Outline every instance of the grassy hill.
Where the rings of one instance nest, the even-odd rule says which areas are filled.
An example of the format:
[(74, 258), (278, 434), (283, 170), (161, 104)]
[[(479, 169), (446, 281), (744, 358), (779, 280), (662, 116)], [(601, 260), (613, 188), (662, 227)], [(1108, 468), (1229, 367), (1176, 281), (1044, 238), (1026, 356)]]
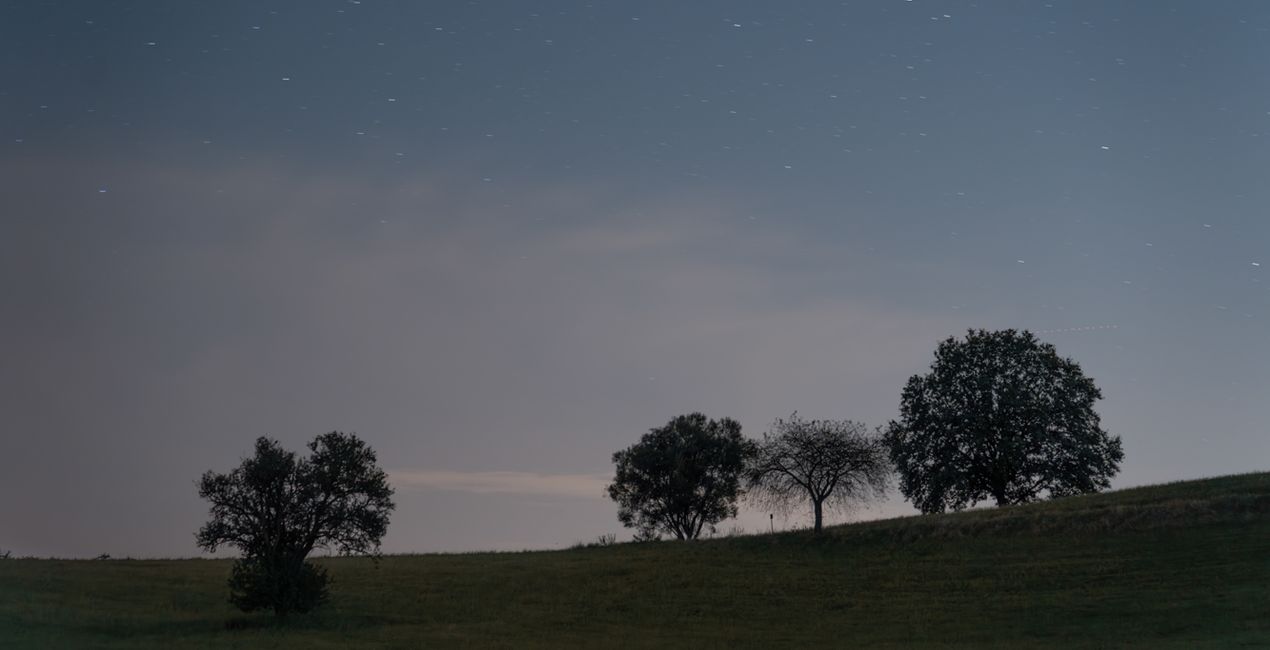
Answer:
[(42, 647), (336, 648), (349, 647), (645, 647), (1112, 648), (1209, 648), (1270, 647), (1270, 474), (1262, 473), (1147, 487), (1018, 507), (945, 515), (903, 518), (835, 527), (818, 538), (804, 532), (679, 543), (630, 544), (547, 552), (386, 557), (377, 568), (365, 559), (325, 560), (336, 581), (327, 609), (274, 626), (267, 616), (243, 616), (226, 604), (227, 560), (136, 561), (0, 560), (0, 648)]

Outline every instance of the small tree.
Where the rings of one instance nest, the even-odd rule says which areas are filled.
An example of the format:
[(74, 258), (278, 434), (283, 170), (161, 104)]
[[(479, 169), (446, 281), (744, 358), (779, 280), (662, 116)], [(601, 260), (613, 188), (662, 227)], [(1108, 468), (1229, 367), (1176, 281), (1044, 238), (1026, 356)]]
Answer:
[(1031, 332), (971, 330), (964, 341), (950, 338), (939, 344), (929, 374), (910, 378), (902, 394), (900, 421), (892, 422), (886, 435), (891, 457), (899, 470), (901, 492), (925, 513), (958, 510), (991, 497), (999, 506), (1034, 501), (1044, 493), (1054, 497), (1105, 490), (1123, 458), (1121, 440), (1101, 429), (1099, 417), (1092, 407), (1102, 394), (1074, 361), (1059, 357), (1052, 345), (1040, 343)]
[(262, 437), (256, 441), (255, 454), (226, 475), (208, 471), (199, 482), (199, 496), (211, 502), (210, 519), (195, 535), (200, 547), (212, 553), (223, 544), (237, 548), (243, 556), (235, 563), (229, 582), (232, 603), (246, 612), (271, 608), (279, 618), (292, 611), (305, 613), (325, 601), (329, 578), (324, 569), (305, 560), (315, 548), (333, 549), (344, 555), (377, 553), (393, 505), (386, 474), (377, 466), (375, 453), (355, 435), (334, 432), (318, 436), (308, 446), (311, 456), (302, 459), (280, 447), (279, 442)]
[(607, 489), (607, 495), (619, 505), (618, 518), (625, 527), (637, 529), (637, 540), (655, 540), (663, 531), (680, 539), (697, 539), (704, 530), (713, 531), (718, 522), (737, 513), (736, 503), (741, 491), (741, 475), (746, 461), (753, 449), (753, 443), (742, 438), (740, 424), (730, 419), (710, 420), (700, 412), (673, 418), (665, 426), (650, 430), (634, 445), (613, 455), (616, 471), (615, 479)]
[(765, 433), (747, 470), (748, 498), (779, 511), (787, 511), (797, 504), (810, 502), (814, 518), (814, 531), (820, 533), (823, 527), (823, 512), (826, 506), (842, 509), (854, 502), (884, 497), (891, 472), (886, 446), (880, 435), (871, 435), (864, 424), (847, 420), (804, 420), (795, 413), (787, 420), (776, 420), (771, 433)]

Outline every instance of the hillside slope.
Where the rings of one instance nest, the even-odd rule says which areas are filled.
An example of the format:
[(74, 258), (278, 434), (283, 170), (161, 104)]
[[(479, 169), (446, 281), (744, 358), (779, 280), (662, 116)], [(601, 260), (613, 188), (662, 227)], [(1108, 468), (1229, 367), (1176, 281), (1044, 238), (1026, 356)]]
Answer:
[(275, 627), (266, 616), (243, 616), (225, 604), (226, 561), (96, 561), (0, 560), (0, 647), (519, 647), (635, 647), (1120, 648), (1203, 648), (1270, 647), (1270, 474), (1261, 473), (1155, 486), (1018, 507), (880, 521), (830, 528), (824, 536), (793, 533), (682, 543), (632, 544), (547, 552), (386, 557), (377, 567), (364, 558), (327, 560), (336, 582), (330, 607)]

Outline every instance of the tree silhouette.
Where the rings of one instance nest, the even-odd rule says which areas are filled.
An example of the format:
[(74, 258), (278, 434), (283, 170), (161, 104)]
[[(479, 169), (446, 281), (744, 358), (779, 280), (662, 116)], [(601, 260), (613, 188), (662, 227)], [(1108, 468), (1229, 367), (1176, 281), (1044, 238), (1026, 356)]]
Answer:
[(650, 430), (634, 445), (613, 455), (616, 471), (615, 479), (607, 489), (608, 496), (619, 504), (618, 519), (627, 527), (637, 529), (637, 539), (656, 539), (663, 531), (679, 539), (697, 539), (705, 529), (712, 531), (718, 522), (737, 513), (736, 503), (741, 491), (741, 476), (746, 460), (753, 450), (753, 443), (742, 438), (740, 424), (730, 419), (710, 420), (700, 412), (675, 417), (664, 426)]
[(212, 553), (223, 544), (238, 548), (243, 556), (235, 563), (230, 580), (231, 601), (242, 610), (272, 609), (277, 616), (310, 610), (326, 600), (328, 579), (325, 569), (305, 560), (315, 548), (333, 549), (344, 555), (377, 553), (393, 505), (386, 475), (376, 464), (376, 454), (355, 435), (336, 432), (320, 435), (308, 445), (311, 455), (303, 459), (281, 448), (277, 441), (261, 437), (255, 442), (255, 456), (243, 460), (240, 466), (224, 475), (209, 471), (199, 480), (199, 496), (211, 502), (210, 519), (195, 535), (200, 547)]
[(1054, 497), (1105, 490), (1123, 458), (1121, 440), (1100, 428), (1100, 419), (1092, 407), (1102, 394), (1074, 361), (1059, 357), (1052, 345), (1040, 343), (1031, 332), (970, 330), (964, 341), (950, 338), (939, 344), (929, 374), (911, 377), (902, 393), (900, 420), (891, 422), (886, 437), (892, 460), (899, 471), (901, 492), (923, 512), (958, 510), (991, 497), (999, 506), (1033, 501), (1045, 494)]
[(826, 506), (844, 508), (851, 503), (884, 496), (891, 472), (886, 446), (879, 435), (871, 435), (864, 424), (847, 420), (804, 420), (795, 413), (787, 420), (776, 420), (771, 433), (765, 433), (747, 469), (748, 499), (784, 511), (800, 503), (810, 502), (814, 516), (814, 531), (819, 533), (823, 526), (823, 512)]

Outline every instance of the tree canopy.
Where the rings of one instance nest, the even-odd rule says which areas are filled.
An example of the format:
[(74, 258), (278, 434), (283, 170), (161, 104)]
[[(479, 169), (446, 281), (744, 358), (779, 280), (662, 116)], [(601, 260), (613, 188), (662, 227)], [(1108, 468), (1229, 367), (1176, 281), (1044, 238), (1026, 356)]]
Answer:
[(1052, 345), (1039, 342), (1031, 332), (970, 330), (964, 340), (949, 338), (939, 344), (929, 374), (910, 377), (902, 395), (899, 420), (891, 422), (886, 437), (892, 460), (899, 471), (901, 492), (924, 513), (958, 510), (990, 498), (1003, 505), (1034, 501), (1044, 494), (1054, 497), (1106, 490), (1124, 455), (1120, 439), (1105, 432), (1093, 407), (1102, 393), (1074, 360), (1059, 357)]
[(872, 435), (864, 424), (847, 420), (804, 420), (795, 413), (785, 420), (778, 419), (760, 443), (747, 468), (746, 476), (749, 490), (746, 498), (784, 512), (797, 504), (811, 503), (815, 532), (822, 531), (824, 507), (844, 508), (855, 502), (884, 497), (891, 472), (886, 445), (880, 435)]
[(199, 496), (211, 502), (210, 519), (195, 535), (200, 547), (212, 553), (223, 545), (237, 548), (242, 554), (230, 579), (231, 601), (246, 611), (268, 607), (281, 616), (290, 611), (307, 611), (325, 599), (326, 572), (304, 560), (316, 548), (330, 549), (346, 555), (377, 553), (393, 505), (386, 474), (377, 466), (375, 452), (354, 435), (334, 432), (317, 436), (308, 446), (312, 454), (306, 459), (282, 448), (277, 441), (262, 437), (256, 441), (254, 456), (243, 460), (240, 466), (224, 474), (208, 471), (198, 483)]
[(617, 470), (613, 483), (608, 486), (606, 494), (619, 505), (618, 518), (625, 526), (637, 529), (638, 539), (654, 539), (664, 532), (679, 539), (696, 539), (706, 530), (712, 531), (718, 522), (737, 514), (736, 502), (741, 493), (741, 474), (754, 444), (742, 437), (740, 424), (731, 419), (711, 420), (699, 412), (675, 417), (662, 427), (652, 429), (641, 437), (639, 442), (612, 455)]

